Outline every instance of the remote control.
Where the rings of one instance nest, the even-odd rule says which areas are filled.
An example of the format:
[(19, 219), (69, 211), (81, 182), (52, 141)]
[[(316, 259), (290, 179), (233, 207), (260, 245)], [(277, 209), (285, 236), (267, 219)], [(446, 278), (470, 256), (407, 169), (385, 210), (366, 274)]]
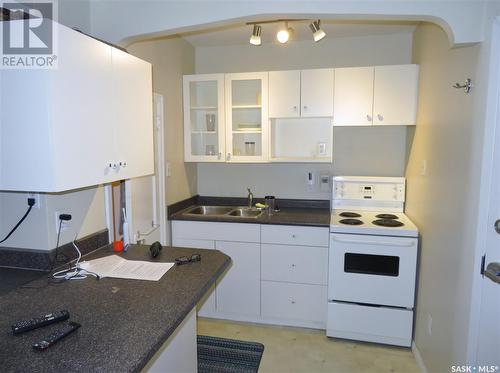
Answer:
[(35, 350), (42, 351), (50, 347), (62, 339), (76, 330), (82, 326), (78, 323), (74, 322), (69, 322), (64, 328), (56, 331), (51, 334), (42, 340), (33, 344), (33, 347)]
[(68, 310), (61, 310), (38, 317), (33, 319), (20, 321), (12, 325), (13, 334), (19, 334), (38, 328), (54, 323), (61, 321), (67, 320), (70, 316)]

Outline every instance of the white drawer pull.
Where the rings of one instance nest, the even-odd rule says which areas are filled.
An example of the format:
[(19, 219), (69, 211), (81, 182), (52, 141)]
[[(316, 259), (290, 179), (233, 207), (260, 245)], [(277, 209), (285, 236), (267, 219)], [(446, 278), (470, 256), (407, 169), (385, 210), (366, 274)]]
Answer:
[(295, 300), (291, 300), (291, 304), (295, 304), (296, 303)]
[(292, 238), (296, 238), (296, 235), (294, 234), (292, 234)]
[(293, 269), (297, 266), (295, 264), (291, 264), (292, 269)]

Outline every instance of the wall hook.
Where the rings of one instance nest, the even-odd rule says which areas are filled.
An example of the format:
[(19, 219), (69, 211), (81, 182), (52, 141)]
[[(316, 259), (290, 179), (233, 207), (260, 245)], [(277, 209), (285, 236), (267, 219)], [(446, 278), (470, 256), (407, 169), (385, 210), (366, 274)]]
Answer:
[(464, 84), (455, 83), (452, 87), (455, 88), (460, 89), (464, 89), (465, 94), (469, 94), (473, 86), (472, 82), (470, 78), (467, 78)]

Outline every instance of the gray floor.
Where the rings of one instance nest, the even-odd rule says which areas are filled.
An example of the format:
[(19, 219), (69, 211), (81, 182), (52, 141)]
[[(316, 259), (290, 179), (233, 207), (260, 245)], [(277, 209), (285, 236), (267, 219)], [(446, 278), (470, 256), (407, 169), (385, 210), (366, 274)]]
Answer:
[(324, 331), (300, 328), (283, 327), (231, 322), (202, 318), (198, 318), (198, 334), (264, 343), (265, 348), (259, 372), (305, 372), (309, 373), (322, 372), (406, 372), (420, 372), (412, 353), (409, 349), (327, 338)]

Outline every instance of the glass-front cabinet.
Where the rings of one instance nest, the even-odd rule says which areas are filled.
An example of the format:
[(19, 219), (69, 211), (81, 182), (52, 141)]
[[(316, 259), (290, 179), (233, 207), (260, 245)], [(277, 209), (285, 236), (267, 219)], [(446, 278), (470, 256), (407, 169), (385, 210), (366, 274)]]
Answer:
[(268, 160), (269, 147), (268, 138), (269, 129), (268, 116), (268, 72), (257, 72), (253, 73), (238, 73), (225, 75), (226, 132), (226, 162), (262, 162)]
[(184, 102), (184, 143), (185, 161), (192, 162), (225, 162), (224, 101), (224, 74), (203, 74), (201, 75), (188, 75), (184, 76), (183, 88)]

